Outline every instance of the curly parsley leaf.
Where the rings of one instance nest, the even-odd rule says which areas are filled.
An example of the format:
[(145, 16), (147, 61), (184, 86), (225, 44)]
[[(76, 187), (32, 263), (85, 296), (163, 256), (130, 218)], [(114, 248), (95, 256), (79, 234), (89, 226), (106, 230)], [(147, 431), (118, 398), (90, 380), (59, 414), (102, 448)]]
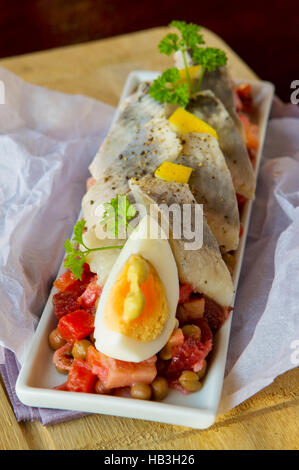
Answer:
[(149, 90), (149, 93), (156, 101), (169, 103), (172, 104), (177, 104), (182, 107), (185, 107), (188, 103), (190, 98), (189, 93), (189, 88), (187, 84), (182, 83), (178, 83), (180, 76), (179, 72), (177, 68), (173, 67), (164, 71), (161, 76), (154, 80)]
[(169, 56), (170, 55), (174, 52), (178, 50), (179, 50), (179, 39), (178, 35), (173, 33), (169, 33), (161, 40), (158, 46), (160, 52), (165, 54)]
[(81, 219), (74, 227), (74, 231), (73, 240), (77, 242), (79, 244), (83, 244), (83, 233), (86, 223), (84, 219)]
[(224, 51), (217, 48), (209, 47), (201, 47), (194, 50), (193, 54), (193, 58), (196, 63), (198, 63), (208, 71), (214, 71), (219, 67), (224, 66), (227, 62), (227, 57)]
[[(84, 242), (83, 235), (86, 226), (86, 222), (83, 218), (74, 225), (72, 242), (70, 239), (66, 239), (64, 244), (66, 255), (64, 262), (64, 266), (70, 270), (71, 270), (75, 278), (81, 280), (84, 269), (83, 267), (87, 257), (91, 252), (112, 249), (121, 249), (124, 245), (109, 246), (105, 246), (97, 248), (88, 248)], [(125, 196), (117, 196), (104, 205), (105, 211), (101, 224), (106, 226), (108, 231), (112, 232), (117, 239), (121, 227), (133, 229), (128, 222), (136, 215), (136, 209)]]
[[(169, 56), (175, 52), (180, 51), (183, 58), (187, 81), (187, 83), (180, 83), (180, 71), (175, 67), (168, 69), (158, 78), (153, 83), (149, 91), (150, 95), (156, 100), (160, 102), (165, 102), (185, 107), (191, 98), (199, 91), (204, 75), (206, 71), (212, 71), (221, 66), (225, 65), (227, 61), (226, 54), (220, 49), (209, 47), (202, 47), (205, 43), (201, 32), (201, 26), (183, 21), (174, 20), (168, 25), (177, 29), (178, 33), (168, 33), (160, 42), (158, 46), (160, 52)], [(186, 53), (190, 49), (195, 63), (201, 65), (201, 72), (196, 84), (192, 81), (189, 70)]]
[(104, 204), (105, 211), (100, 225), (106, 226), (107, 230), (113, 234), (117, 238), (120, 234), (120, 225), (122, 228), (126, 228), (130, 227), (129, 222), (136, 214), (136, 210), (134, 206), (129, 201), (127, 197), (123, 195), (118, 195), (109, 202)]
[(190, 48), (194, 48), (200, 44), (204, 44), (205, 42), (202, 35), (199, 31), (200, 31), (202, 27), (193, 23), (187, 23), (184, 21), (173, 20), (168, 26), (177, 28), (181, 35), (180, 45), (180, 49), (184, 49), (186, 50)]

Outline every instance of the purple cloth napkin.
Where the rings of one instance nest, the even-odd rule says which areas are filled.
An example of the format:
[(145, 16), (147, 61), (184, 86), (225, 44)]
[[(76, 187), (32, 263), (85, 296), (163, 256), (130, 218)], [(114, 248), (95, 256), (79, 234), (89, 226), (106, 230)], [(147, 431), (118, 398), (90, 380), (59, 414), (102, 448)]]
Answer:
[[(15, 392), (15, 385), (20, 368), (14, 354), (10, 351), (6, 349), (3, 355), (3, 364), (0, 364), (0, 372), (2, 376), (11, 402), (17, 419), (19, 421), (29, 420), (32, 421), (40, 420), (44, 426), (45, 425), (56, 424), (65, 421), (78, 418), (87, 414), (73, 411), (53, 410), (38, 408), (33, 408), (23, 405), (18, 399)], [(299, 117), (299, 110), (298, 106), (287, 104), (283, 104), (279, 99), (275, 98), (272, 109), (271, 118)], [(259, 207), (254, 207), (253, 211), (258, 211)], [(242, 270), (246, 271), (246, 265), (244, 265)]]
[(79, 418), (86, 415), (86, 413), (71, 411), (30, 407), (21, 403), (16, 394), (15, 390), (15, 386), (20, 367), (13, 352), (5, 348), (4, 353), (4, 364), (0, 364), (0, 372), (2, 377), (14, 411), (17, 421), (35, 421), (40, 420), (43, 425), (47, 425), (56, 424), (73, 419)]

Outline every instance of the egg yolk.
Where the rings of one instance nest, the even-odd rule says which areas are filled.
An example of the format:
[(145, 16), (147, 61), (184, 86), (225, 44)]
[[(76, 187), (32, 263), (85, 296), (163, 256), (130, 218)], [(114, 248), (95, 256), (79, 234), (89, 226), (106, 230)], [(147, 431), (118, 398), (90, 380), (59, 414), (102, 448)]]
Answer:
[(138, 255), (132, 255), (125, 264), (116, 281), (108, 294), (105, 310), (105, 321), (107, 328), (142, 342), (147, 342), (155, 340), (162, 332), (167, 322), (169, 315), (169, 309), (165, 291), (163, 284), (157, 272), (150, 262)]

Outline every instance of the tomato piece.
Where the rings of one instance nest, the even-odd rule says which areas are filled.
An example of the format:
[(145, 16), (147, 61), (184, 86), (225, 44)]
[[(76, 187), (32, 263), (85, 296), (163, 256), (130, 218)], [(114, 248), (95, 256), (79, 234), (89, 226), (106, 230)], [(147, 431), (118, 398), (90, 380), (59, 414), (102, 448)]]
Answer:
[[(236, 89), (236, 93), (240, 101), (240, 103), (238, 103), (237, 110), (241, 109), (246, 112), (251, 113), (253, 110), (252, 89), (251, 85), (249, 84), (243, 83), (245, 84), (240, 84)], [(241, 102), (241, 107), (240, 105)]]
[(61, 292), (72, 290), (77, 287), (78, 287), (80, 283), (79, 282), (74, 276), (72, 272), (68, 271), (64, 273), (54, 282), (54, 286)]
[(53, 362), (55, 366), (61, 369), (66, 370), (70, 370), (72, 366), (73, 361), (72, 350), (72, 344), (68, 343), (65, 344), (65, 345), (56, 350), (53, 356)]
[(90, 368), (86, 362), (82, 360), (78, 359), (74, 359), (73, 364), (68, 375), (67, 382), (67, 389), (70, 391), (88, 393), (92, 393), (94, 390), (94, 386), (97, 378), (92, 372)]
[(239, 116), (242, 122), (245, 134), (246, 143), (246, 147), (249, 149), (257, 150), (258, 146), (259, 146), (258, 131), (258, 127), (257, 125), (250, 122), (249, 118), (245, 115), (240, 113)]
[(234, 99), (235, 105), (237, 112), (239, 112), (243, 110), (243, 104), (241, 100), (237, 91), (238, 90), (234, 90)]
[(97, 277), (95, 274), (95, 279), (90, 282), (83, 293), (78, 299), (78, 301), (82, 308), (90, 312), (91, 313), (95, 313), (95, 305), (97, 300), (100, 296), (102, 291), (102, 287), (100, 287), (97, 283)]
[(183, 283), (185, 284), (180, 284), (179, 291), (179, 302), (177, 303), (183, 303), (188, 301), (193, 291), (193, 288), (191, 284)]
[(58, 330), (61, 336), (68, 342), (72, 343), (76, 341), (76, 340), (80, 340), (88, 336), (93, 332), (94, 328), (94, 316), (88, 312), (84, 310), (77, 310), (61, 317), (58, 324)]
[(91, 345), (88, 349), (86, 360), (90, 366), (93, 373), (97, 375), (106, 389), (111, 389), (129, 386), (139, 382), (149, 384), (153, 382), (157, 373), (156, 366), (156, 356), (144, 361), (137, 363), (122, 361), (109, 357), (98, 351)]
[(64, 391), (68, 391), (67, 384), (67, 382), (64, 382), (63, 384), (53, 387), (53, 389), (58, 390)]
[(80, 304), (77, 300), (77, 294), (72, 292), (59, 292), (53, 296), (52, 301), (54, 309), (54, 312), (57, 318), (59, 319), (63, 316), (67, 314), (77, 310), (80, 308)]

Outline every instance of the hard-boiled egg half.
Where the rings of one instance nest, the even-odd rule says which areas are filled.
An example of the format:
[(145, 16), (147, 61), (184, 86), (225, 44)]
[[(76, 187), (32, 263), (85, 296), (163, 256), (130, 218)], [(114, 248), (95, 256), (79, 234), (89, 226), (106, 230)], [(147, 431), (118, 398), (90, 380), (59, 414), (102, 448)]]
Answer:
[[(179, 295), (179, 283), (176, 263), (166, 236), (155, 219), (146, 215), (129, 237), (112, 269), (103, 289), (96, 312), (94, 336), (96, 349), (110, 357), (124, 361), (135, 362), (140, 362), (151, 357), (161, 350), (167, 342), (175, 326), (175, 318)], [(159, 238), (150, 237), (154, 233), (160, 233)]]

